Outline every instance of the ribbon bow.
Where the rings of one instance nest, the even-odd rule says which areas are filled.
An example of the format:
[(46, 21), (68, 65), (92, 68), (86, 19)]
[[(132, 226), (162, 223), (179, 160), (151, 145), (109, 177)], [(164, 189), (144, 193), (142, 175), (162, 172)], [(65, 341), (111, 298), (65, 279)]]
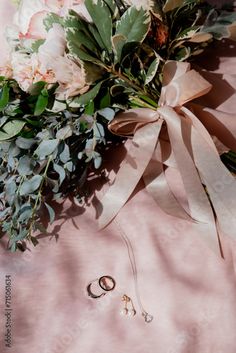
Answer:
[[(163, 75), (163, 85), (157, 111), (145, 108), (129, 110), (118, 114), (109, 125), (110, 131), (118, 135), (129, 137), (133, 137), (131, 146), (116, 176), (115, 181), (102, 199), (103, 210), (99, 222), (100, 229), (108, 225), (118, 213), (128, 200), (142, 177), (148, 191), (163, 210), (170, 215), (198, 223), (199, 229), (208, 245), (217, 253), (221, 250), (218, 243), (221, 232), (228, 235), (232, 235), (236, 226), (236, 191), (234, 178), (221, 162), (213, 140), (207, 130), (201, 122), (184, 104), (209, 92), (212, 86), (198, 73), (194, 70), (190, 70), (190, 65), (186, 63), (170, 61), (165, 64)], [(166, 179), (165, 170), (167, 168), (177, 168), (181, 176), (188, 201), (188, 210), (184, 209), (177, 200), (171, 185), (171, 181)]]

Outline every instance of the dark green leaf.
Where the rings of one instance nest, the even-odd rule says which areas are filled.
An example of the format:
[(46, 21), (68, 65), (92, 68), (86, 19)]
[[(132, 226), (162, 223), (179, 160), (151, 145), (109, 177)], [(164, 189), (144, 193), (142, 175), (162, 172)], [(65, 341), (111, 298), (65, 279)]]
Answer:
[(98, 108), (102, 109), (110, 106), (111, 104), (111, 99), (109, 90), (107, 90), (106, 94), (104, 94), (100, 101), (100, 107)]
[(77, 48), (83, 49), (82, 48), (84, 47), (88, 49), (93, 53), (97, 53), (97, 48), (96, 43), (87, 28), (87, 24), (85, 25), (83, 21), (78, 15), (77, 13), (71, 10), (70, 9), (69, 14), (65, 19), (64, 22), (66, 34), (67, 44), (69, 49), (71, 53), (75, 55), (77, 54), (76, 52)]
[(8, 85), (4, 85), (1, 90), (0, 95), (0, 111), (2, 111), (7, 105), (9, 101), (9, 93), (10, 89)]
[(109, 53), (113, 52), (112, 51), (112, 45), (111, 41), (112, 33), (112, 19), (111, 12), (109, 8), (103, 0), (85, 0), (85, 4), (88, 11), (93, 21), (97, 28), (101, 38), (105, 46)]
[(98, 94), (100, 90), (101, 86), (103, 82), (99, 82), (96, 86), (94, 86), (91, 90), (77, 98), (74, 99), (74, 102), (81, 105), (86, 105), (90, 102), (94, 100), (94, 99)]
[(38, 97), (35, 107), (34, 111), (34, 115), (37, 116), (41, 115), (45, 110), (48, 104), (48, 93), (46, 96), (45, 91), (42, 91), (42, 92)]
[(88, 28), (91, 33), (93, 36), (97, 44), (98, 44), (101, 49), (104, 49), (104, 44), (100, 35), (97, 29), (94, 25), (95, 24), (88, 24)]
[(94, 101), (91, 101), (86, 105), (84, 113), (87, 115), (93, 115), (94, 113), (94, 109), (95, 109), (94, 105)]
[(34, 84), (30, 87), (29, 92), (32, 96), (38, 96), (41, 92), (45, 86), (46, 84), (46, 82), (42, 81), (38, 81), (38, 82)]

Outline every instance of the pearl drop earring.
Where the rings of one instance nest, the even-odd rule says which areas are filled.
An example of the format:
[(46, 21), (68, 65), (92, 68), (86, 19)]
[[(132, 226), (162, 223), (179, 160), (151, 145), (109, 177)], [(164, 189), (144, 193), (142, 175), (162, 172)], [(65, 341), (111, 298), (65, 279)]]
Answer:
[[(136, 315), (136, 311), (135, 309), (131, 298), (125, 294), (124, 294), (122, 298), (122, 300), (124, 303), (124, 307), (121, 312), (122, 315), (124, 315), (132, 317)], [(129, 305), (129, 309), (128, 307)]]

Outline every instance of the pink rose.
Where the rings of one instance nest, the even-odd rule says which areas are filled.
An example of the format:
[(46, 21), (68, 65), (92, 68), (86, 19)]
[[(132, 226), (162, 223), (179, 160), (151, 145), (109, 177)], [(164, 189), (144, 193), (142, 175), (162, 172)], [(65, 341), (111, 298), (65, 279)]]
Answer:
[(86, 76), (83, 67), (79, 62), (75, 63), (67, 57), (66, 50), (66, 42), (63, 28), (58, 24), (54, 24), (51, 29), (47, 32), (45, 42), (40, 47), (37, 53), (29, 55), (19, 52), (13, 52), (11, 64), (13, 69), (13, 77), (24, 91), (28, 91), (31, 85), (39, 81), (45, 81), (50, 85), (58, 82), (59, 86), (55, 94), (61, 99), (66, 99), (69, 97), (84, 93), (90, 88), (86, 82)]
[(56, 92), (59, 99), (66, 99), (84, 93), (89, 90), (89, 86), (86, 82), (86, 76), (83, 67), (79, 63), (75, 63), (71, 60), (66, 56), (58, 58), (55, 62), (53, 66), (53, 70), (59, 86)]
[(48, 83), (48, 84), (52, 84), (56, 82), (55, 76), (52, 70), (42, 70), (37, 54), (34, 54), (30, 56), (25, 54), (18, 51), (12, 53), (11, 62), (13, 73), (13, 77), (18, 83), (22, 90), (28, 91), (31, 85), (39, 81), (44, 81)]
[(20, 38), (42, 39), (46, 37), (46, 31), (44, 26), (43, 21), (51, 11), (52, 12), (60, 16), (65, 16), (68, 12), (69, 9), (72, 9), (78, 13), (82, 17), (91, 22), (91, 19), (86, 8), (84, 4), (84, 0), (79, 0), (75, 1), (71, 0), (22, 0), (19, 7), (14, 19), (14, 23), (18, 26)]

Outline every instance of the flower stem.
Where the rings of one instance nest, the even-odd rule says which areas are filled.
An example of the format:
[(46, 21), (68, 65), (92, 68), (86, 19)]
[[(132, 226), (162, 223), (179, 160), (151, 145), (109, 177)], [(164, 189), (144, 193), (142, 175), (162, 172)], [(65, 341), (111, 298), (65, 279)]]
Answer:
[(31, 221), (32, 219), (30, 226), (28, 235), (29, 239), (31, 238), (31, 234), (33, 225), (35, 220), (35, 216), (37, 211), (37, 208), (38, 206), (41, 201), (42, 193), (42, 191), (47, 174), (50, 164), (52, 160), (52, 155), (48, 160), (43, 174), (42, 176), (42, 180), (40, 184), (39, 189), (32, 212)]

